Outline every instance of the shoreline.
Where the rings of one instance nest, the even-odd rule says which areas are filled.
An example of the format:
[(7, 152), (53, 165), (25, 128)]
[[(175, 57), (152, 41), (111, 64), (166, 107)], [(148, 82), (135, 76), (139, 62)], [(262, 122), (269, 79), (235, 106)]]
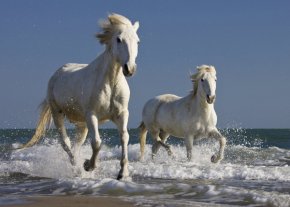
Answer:
[(117, 197), (103, 196), (83, 196), (79, 195), (81, 196), (40, 196), (24, 197), (20, 197), (17, 201), (17, 202), (2, 204), (0, 202), (0, 207), (55, 207), (99, 207), (97, 206), (104, 207), (102, 206), (111, 207), (133, 207), (134, 205), (133, 203), (126, 201), (123, 200)]

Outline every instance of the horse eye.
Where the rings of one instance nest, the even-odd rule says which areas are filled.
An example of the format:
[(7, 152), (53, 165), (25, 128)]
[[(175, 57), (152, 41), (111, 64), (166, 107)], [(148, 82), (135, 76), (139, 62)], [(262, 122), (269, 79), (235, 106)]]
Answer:
[(120, 43), (121, 43), (121, 40), (118, 36), (117, 38), (117, 42)]

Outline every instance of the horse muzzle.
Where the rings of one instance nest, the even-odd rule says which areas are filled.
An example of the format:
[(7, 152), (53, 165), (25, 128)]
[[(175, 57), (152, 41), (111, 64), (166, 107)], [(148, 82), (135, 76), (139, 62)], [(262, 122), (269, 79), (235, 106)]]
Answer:
[(206, 98), (207, 103), (210, 104), (214, 103), (216, 96), (215, 95), (211, 96), (207, 95)]
[(136, 69), (137, 67), (135, 63), (133, 66), (129, 66), (128, 64), (124, 64), (123, 68), (123, 72), (124, 76), (129, 77), (131, 77), (136, 71)]

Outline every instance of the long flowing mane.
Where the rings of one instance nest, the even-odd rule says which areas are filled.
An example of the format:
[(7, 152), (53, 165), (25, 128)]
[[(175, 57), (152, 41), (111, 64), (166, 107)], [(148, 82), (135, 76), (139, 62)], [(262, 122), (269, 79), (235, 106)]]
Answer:
[(193, 83), (193, 89), (192, 94), (193, 92), (193, 96), (194, 98), (197, 92), (199, 80), (203, 77), (206, 72), (209, 72), (214, 74), (215, 75), (216, 75), (216, 71), (214, 66), (210, 65), (200, 65), (202, 66), (197, 66), (197, 73), (194, 74), (190, 76), (191, 79)]
[(118, 14), (112, 14), (108, 16), (108, 20), (104, 20), (100, 21), (100, 27), (102, 28), (102, 32), (97, 34), (96, 35), (97, 39), (99, 39), (100, 43), (103, 44), (108, 44), (112, 37), (114, 33), (118, 30), (120, 30), (121, 25), (126, 26), (133, 26), (130, 20), (123, 16)]

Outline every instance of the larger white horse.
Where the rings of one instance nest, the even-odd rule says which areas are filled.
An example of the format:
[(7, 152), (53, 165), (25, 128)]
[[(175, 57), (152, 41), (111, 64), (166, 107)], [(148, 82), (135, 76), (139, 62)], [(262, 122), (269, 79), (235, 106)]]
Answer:
[[(96, 35), (101, 44), (106, 44), (105, 51), (89, 64), (66, 64), (56, 71), (49, 81), (48, 86), (46, 99), (42, 103), (40, 118), (34, 135), (30, 141), (20, 148), (30, 147), (40, 140), (46, 129), (47, 124), (53, 118), (55, 125), (61, 136), (61, 142), (64, 149), (67, 153), (72, 164), (75, 164), (75, 158), (79, 153), (80, 147), (85, 141), (88, 131), (91, 136), (91, 144), (93, 152), (90, 160), (86, 160), (84, 164), (85, 170), (90, 171), (94, 169), (96, 165), (96, 159), (101, 146), (101, 141), (98, 129), (100, 124), (108, 120), (110, 120), (115, 123), (121, 136), (122, 148), (121, 169), (118, 175), (118, 179), (128, 176), (128, 152), (127, 147), (129, 139), (129, 135), (127, 129), (127, 124), (129, 115), (128, 106), (130, 91), (125, 76), (132, 76), (136, 70), (136, 65), (135, 60), (137, 56), (139, 39), (137, 33), (139, 27), (139, 23), (132, 24), (126, 17), (116, 14), (108, 15), (108, 20), (101, 22), (102, 32)], [(76, 125), (76, 142), (73, 153), (71, 143), (67, 134), (64, 123), (65, 118)]]
[(170, 146), (165, 143), (170, 134), (180, 138), (184, 138), (187, 152), (187, 158), (190, 160), (192, 156), (192, 152), (193, 140), (201, 138), (214, 138), (219, 140), (220, 146), (218, 154), (211, 157), (212, 162), (216, 163), (222, 159), (226, 141), (225, 137), (222, 136), (216, 127), (217, 121), (217, 116), (214, 109), (214, 103), (216, 95), (216, 69), (212, 66), (204, 65), (197, 67), (197, 73), (191, 76), (191, 78), (194, 84), (194, 90), (187, 96), (182, 98), (171, 94), (167, 94), (161, 95), (149, 100), (145, 105), (143, 109), (143, 115), (142, 122), (140, 126), (140, 135), (141, 159), (144, 159), (144, 147), (145, 149), (147, 131), (150, 132), (154, 140), (152, 148), (152, 156), (155, 156), (161, 145), (167, 150), (169, 155), (173, 154), (171, 153)]

